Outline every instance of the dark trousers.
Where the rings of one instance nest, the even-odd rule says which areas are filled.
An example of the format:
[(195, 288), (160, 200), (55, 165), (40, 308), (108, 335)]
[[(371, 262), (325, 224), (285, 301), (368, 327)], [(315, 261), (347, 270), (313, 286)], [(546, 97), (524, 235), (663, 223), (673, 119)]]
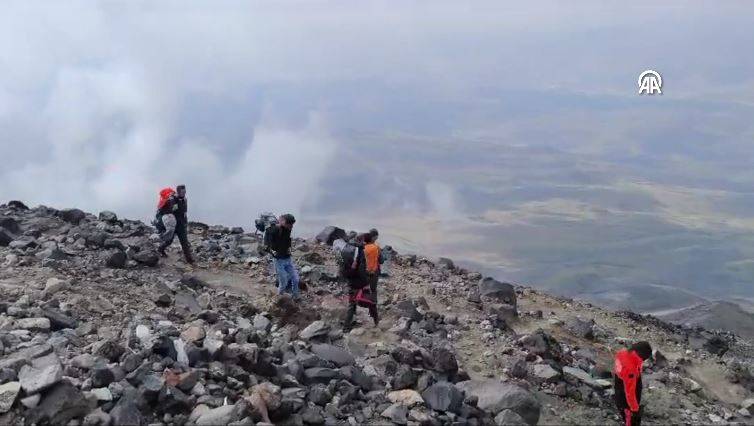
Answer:
[[(172, 244), (177, 235), (187, 262), (193, 262), (193, 259), (187, 233), (189, 228), (185, 222), (177, 222), (175, 228), (174, 232), (169, 232), (164, 235), (162, 244), (160, 246), (160, 251), (163, 251)], [(162, 222), (162, 218), (158, 216), (157, 224), (156, 226), (159, 231), (161, 225), (163, 230), (166, 228)]]
[[(629, 407), (626, 398), (625, 389), (623, 381), (616, 375), (614, 381), (614, 391), (615, 402), (624, 424), (626, 424), (626, 411)], [(631, 426), (640, 426), (643, 410), (640, 404), (639, 412), (631, 413)], [(642, 381), (640, 376), (637, 381), (636, 394), (637, 401), (641, 404), (642, 388)]]
[[(370, 294), (370, 299), (374, 302), (369, 307), (369, 314), (373, 319), (376, 325), (379, 318), (377, 308), (377, 292), (378, 274), (368, 274), (366, 279)], [(345, 325), (347, 328), (352, 325), (357, 306), (357, 301), (354, 299), (361, 287), (355, 283), (349, 283), (349, 305), (345, 321)]]
[(160, 235), (164, 234), (167, 230), (163, 220), (163, 215), (159, 213), (157, 213), (154, 222), (153, 220), (153, 224)]

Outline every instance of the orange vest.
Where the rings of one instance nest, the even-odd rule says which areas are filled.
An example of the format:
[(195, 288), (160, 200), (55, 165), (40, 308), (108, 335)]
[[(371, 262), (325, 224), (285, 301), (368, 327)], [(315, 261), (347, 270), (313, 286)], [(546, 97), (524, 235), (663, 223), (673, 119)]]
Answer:
[(379, 266), (379, 256), (380, 250), (379, 246), (375, 243), (371, 243), (364, 246), (364, 254), (366, 262), (366, 272), (374, 274), (378, 272)]

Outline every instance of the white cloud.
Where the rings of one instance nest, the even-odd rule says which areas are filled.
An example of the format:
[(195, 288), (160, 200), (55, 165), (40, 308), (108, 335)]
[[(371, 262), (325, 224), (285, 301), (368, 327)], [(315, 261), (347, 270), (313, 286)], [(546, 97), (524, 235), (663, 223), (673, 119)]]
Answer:
[[(151, 212), (157, 188), (182, 181), (190, 186), (193, 213), (204, 220), (239, 222), (263, 209), (299, 211), (317, 198), (336, 151), (343, 148), (342, 133), (378, 117), (379, 126), (409, 128), (412, 123), (456, 125), (435, 118), (449, 116), (487, 96), (506, 104), (494, 90), (564, 86), (597, 92), (621, 90), (624, 77), (629, 91), (634, 92), (635, 66), (649, 59), (664, 58), (673, 68), (688, 70), (688, 75), (670, 74), (669, 84), (679, 87), (704, 84), (706, 77), (722, 70), (744, 76), (752, 61), (740, 55), (738, 68), (712, 61), (697, 71), (681, 58), (683, 53), (739, 41), (739, 37), (716, 33), (710, 38), (711, 29), (747, 23), (746, 4), (716, 12), (718, 5), (677, 8), (686, 2), (647, 6), (601, 7), (602, 2), (526, 4), (483, 3), (472, 6), (457, 2), (223, 2), (58, 2), (6, 1), (0, 19), (0, 152), (2, 156), (0, 200), (19, 198), (34, 203), (81, 207), (92, 210), (112, 209), (131, 216), (145, 217)], [(452, 193), (431, 182), (427, 187), (433, 205), (441, 212), (457, 211)], [(213, 131), (215, 126), (233, 126), (233, 142)], [(498, 121), (482, 109), (478, 127)], [(233, 114), (239, 118), (229, 124), (212, 119)], [(669, 34), (670, 21), (681, 32), (692, 39)], [(721, 49), (705, 49), (715, 56)]]

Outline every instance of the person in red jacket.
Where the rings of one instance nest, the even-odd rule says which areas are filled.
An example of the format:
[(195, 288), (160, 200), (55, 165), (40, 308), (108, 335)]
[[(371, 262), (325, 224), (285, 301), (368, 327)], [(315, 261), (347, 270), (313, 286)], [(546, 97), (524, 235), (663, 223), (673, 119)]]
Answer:
[(614, 370), (614, 380), (615, 400), (617, 407), (626, 426), (640, 426), (642, 412), (640, 403), (641, 403), (642, 384), (641, 377), (643, 362), (652, 357), (652, 350), (651, 346), (648, 342), (642, 341), (634, 344), (628, 349), (621, 350), (615, 355)]

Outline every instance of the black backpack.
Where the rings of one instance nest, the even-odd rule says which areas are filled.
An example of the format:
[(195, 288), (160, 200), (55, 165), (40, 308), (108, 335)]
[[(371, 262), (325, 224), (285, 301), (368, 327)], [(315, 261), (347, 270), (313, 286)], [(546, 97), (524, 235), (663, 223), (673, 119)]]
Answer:
[[(366, 269), (364, 259), (363, 250), (359, 250), (359, 247), (349, 243), (340, 250), (340, 272), (342, 277), (350, 279), (364, 278)], [(356, 269), (352, 268), (355, 256), (358, 256)]]
[(277, 224), (277, 218), (271, 213), (262, 213), (259, 218), (255, 220), (255, 227), (257, 231), (263, 233), (271, 226)]

